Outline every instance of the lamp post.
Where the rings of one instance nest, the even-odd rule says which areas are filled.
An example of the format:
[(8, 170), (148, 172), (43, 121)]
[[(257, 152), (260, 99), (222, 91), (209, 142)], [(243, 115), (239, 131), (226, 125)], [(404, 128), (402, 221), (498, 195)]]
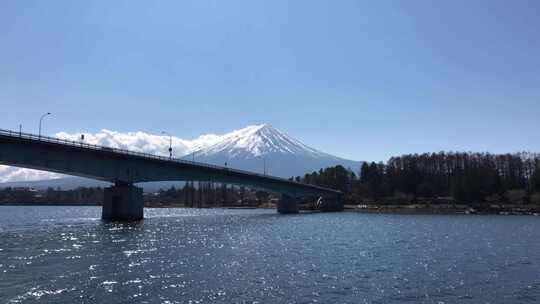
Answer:
[(52, 113), (48, 112), (44, 114), (40, 117), (39, 124), (39, 130), (38, 137), (41, 138), (42, 122), (45, 117), (49, 115), (52, 115), (50, 114)]
[(172, 136), (168, 133), (164, 131), (160, 132), (165, 135), (168, 135), (169, 137), (169, 147), (168, 152), (169, 150), (170, 159), (172, 159)]

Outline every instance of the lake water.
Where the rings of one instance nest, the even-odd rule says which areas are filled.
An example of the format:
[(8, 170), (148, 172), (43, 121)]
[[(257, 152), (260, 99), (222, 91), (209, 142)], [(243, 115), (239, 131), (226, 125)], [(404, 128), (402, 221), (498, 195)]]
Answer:
[(506, 216), (383, 215), (352, 213), (278, 215), (272, 210), (167, 209), (145, 209), (145, 221), (133, 224), (104, 223), (99, 219), (100, 207), (18, 207), (0, 206), (0, 303), (404, 303), (540, 303), (540, 217)]

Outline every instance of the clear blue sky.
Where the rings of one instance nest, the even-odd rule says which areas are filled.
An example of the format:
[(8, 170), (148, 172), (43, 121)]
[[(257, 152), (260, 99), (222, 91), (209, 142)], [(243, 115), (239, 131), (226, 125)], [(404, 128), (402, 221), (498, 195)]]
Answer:
[(200, 1), (35, 1), (3, 0), (0, 4), (0, 127), (16, 129), (21, 122), (27, 131), (37, 131), (39, 114), (48, 111), (55, 113), (45, 124), (45, 133), (85, 131), (94, 132), (104, 128), (121, 131), (141, 130), (156, 133), (164, 130), (186, 138), (209, 132), (222, 133), (251, 124), (267, 122), (312, 146), (337, 155), (359, 160), (383, 160), (402, 153), (447, 150), (510, 152), (525, 150), (540, 152), (540, 1), (472, 0), (422, 1)]

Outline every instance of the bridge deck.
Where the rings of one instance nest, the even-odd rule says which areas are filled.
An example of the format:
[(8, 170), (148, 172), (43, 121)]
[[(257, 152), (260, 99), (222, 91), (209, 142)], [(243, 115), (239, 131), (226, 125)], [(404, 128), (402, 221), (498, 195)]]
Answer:
[[(168, 166), (186, 170), (209, 173), (213, 174), (213, 180), (217, 181), (259, 186), (270, 185), (280, 185), (288, 189), (307, 190), (324, 194), (341, 195), (339, 191), (323, 187), (300, 183), (282, 178), (221, 166), (175, 158), (171, 158), (163, 156), (129, 150), (96, 145), (52, 137), (0, 129), (0, 144), (11, 143), (10, 148), (16, 147), (15, 150), (27, 152), (26, 158), (22, 159), (16, 155), (16, 151), (3, 153), (0, 158), (0, 163), (22, 167), (26, 167), (94, 178), (104, 180), (115, 181), (122, 180), (122, 176), (107, 174), (80, 172), (72, 163), (60, 167), (51, 165), (56, 159), (50, 155), (43, 155), (43, 151), (56, 151), (63, 152), (63, 157), (69, 156), (75, 158), (74, 162), (81, 160), (78, 154), (96, 153), (101, 155), (106, 154), (108, 160), (123, 161), (128, 160), (133, 167), (133, 162), (157, 161)], [(29, 162), (30, 157), (47, 158), (39, 165)], [(158, 176), (153, 176), (150, 180), (140, 180), (131, 178), (133, 182), (155, 181), (160, 180)], [(40, 153), (36, 150), (33, 156), (29, 148), (44, 148), (43, 145), (49, 146)], [(172, 180), (168, 172), (162, 180)], [(186, 180), (182, 177), (177, 180)], [(66, 148), (70, 148), (66, 153)], [(22, 149), (24, 145), (26, 150)], [(276, 187), (267, 187), (271, 189)]]

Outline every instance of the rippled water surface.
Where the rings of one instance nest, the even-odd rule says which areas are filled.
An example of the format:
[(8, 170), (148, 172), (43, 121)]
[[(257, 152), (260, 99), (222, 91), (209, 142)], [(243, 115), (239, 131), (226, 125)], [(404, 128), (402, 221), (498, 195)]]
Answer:
[(353, 213), (278, 215), (272, 210), (168, 209), (146, 209), (144, 222), (131, 224), (105, 223), (99, 220), (100, 207), (0, 207), (0, 303), (316, 303), (540, 303), (540, 217), (390, 215), (376, 215)]

